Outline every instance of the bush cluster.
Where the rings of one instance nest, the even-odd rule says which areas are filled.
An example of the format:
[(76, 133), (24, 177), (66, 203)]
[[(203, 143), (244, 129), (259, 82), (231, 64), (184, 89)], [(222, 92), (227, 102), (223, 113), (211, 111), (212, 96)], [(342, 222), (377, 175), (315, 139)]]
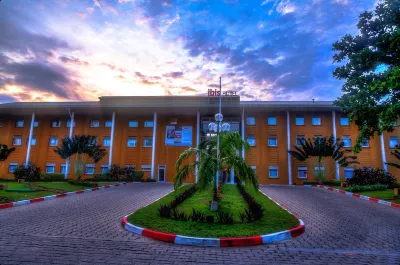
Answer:
[(361, 186), (374, 185), (379, 184), (386, 185), (391, 188), (396, 182), (397, 181), (395, 177), (388, 172), (384, 172), (384, 170), (379, 168), (374, 169), (366, 168), (361, 168), (355, 170), (352, 178), (346, 180), (349, 186)]
[(26, 181), (31, 181), (40, 180), (41, 172), (41, 168), (33, 164), (29, 164), (27, 165), (20, 165), (16, 167), (13, 173), (16, 180), (21, 179), (28, 180)]
[(249, 207), (249, 209), (245, 209), (245, 213), (240, 213), (240, 218), (243, 224), (245, 222), (250, 222), (260, 220), (263, 215), (264, 210), (262, 206), (246, 191), (242, 184), (238, 183), (237, 182), (237, 186), (241, 194), (246, 201)]
[(87, 180), (96, 181), (122, 181), (120, 180), (129, 181), (142, 181), (144, 175), (144, 171), (136, 171), (134, 166), (126, 166), (122, 168), (121, 166), (117, 164), (113, 164), (110, 169), (108, 173), (104, 174), (95, 174), (94, 173), (93, 178)]
[(95, 188), (93, 187), (98, 187), (98, 184), (95, 182), (90, 181), (86, 180), (68, 180), (68, 183), (72, 185), (77, 185), (81, 186)]
[(358, 186), (357, 185), (351, 186), (345, 189), (347, 190), (345, 191), (354, 192), (373, 191), (379, 191), (388, 189), (388, 185), (378, 184), (374, 185)]
[(41, 176), (41, 181), (65, 181), (65, 177), (64, 174), (60, 173), (42, 173)]
[[(192, 187), (186, 190), (177, 196), (172, 200), (170, 204), (163, 205), (162, 204), (158, 210), (161, 217), (171, 218), (175, 219), (177, 219), (173, 217), (180, 216), (178, 211), (174, 209), (181, 203), (188, 198), (193, 195), (193, 194), (197, 189), (196, 185), (193, 185)], [(174, 213), (171, 211), (175, 210)]]

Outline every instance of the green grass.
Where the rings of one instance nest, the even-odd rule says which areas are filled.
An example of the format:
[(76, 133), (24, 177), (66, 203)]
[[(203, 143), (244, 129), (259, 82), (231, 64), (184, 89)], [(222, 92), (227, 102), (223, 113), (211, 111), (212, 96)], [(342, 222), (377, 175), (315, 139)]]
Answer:
[[(256, 200), (262, 204), (265, 210), (264, 214), (261, 220), (247, 224), (237, 223), (232, 225), (210, 224), (189, 221), (185, 222), (160, 217), (158, 213), (158, 209), (161, 205), (169, 203), (174, 197), (174, 193), (171, 193), (158, 201), (139, 210), (128, 217), (128, 221), (141, 227), (159, 231), (189, 236), (206, 237), (238, 237), (259, 235), (272, 233), (296, 227), (299, 223), (296, 218), (281, 208), (262, 194), (255, 191), (254, 188), (246, 187), (248, 192), (255, 196)], [(223, 188), (223, 193), (225, 197), (221, 199), (220, 205), (220, 209), (225, 212), (229, 212), (238, 217), (239, 212), (243, 212), (245, 207), (247, 208), (247, 204), (242, 198), (236, 186), (226, 184)], [(209, 210), (209, 202), (212, 197), (212, 187), (204, 191), (198, 191), (191, 197), (182, 203), (178, 208), (186, 212), (190, 213), (192, 208), (205, 211), (209, 215), (216, 215)], [(182, 192), (183, 187), (177, 191)]]
[(39, 186), (42, 187), (46, 188), (63, 190), (67, 192), (81, 190), (89, 188), (87, 187), (77, 185), (73, 185), (66, 182), (44, 182), (42, 183), (38, 183)]

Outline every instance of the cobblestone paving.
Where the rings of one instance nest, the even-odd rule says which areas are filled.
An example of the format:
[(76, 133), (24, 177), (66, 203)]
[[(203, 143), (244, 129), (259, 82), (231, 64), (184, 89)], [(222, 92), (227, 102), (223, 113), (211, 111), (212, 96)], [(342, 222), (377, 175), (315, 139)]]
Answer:
[(188, 264), (345, 264), (400, 264), (400, 210), (314, 188), (277, 186), (266, 186), (260, 187), (264, 192), (299, 216), (306, 223), (306, 232), (298, 238), (280, 243), (260, 246), (240, 248), (215, 248), (180, 246), (147, 239), (126, 231), (120, 225), (121, 217), (159, 198), (172, 190), (172, 184), (148, 184), (129, 184), (124, 187), (90, 193), (7, 209), (0, 211), (0, 264)]

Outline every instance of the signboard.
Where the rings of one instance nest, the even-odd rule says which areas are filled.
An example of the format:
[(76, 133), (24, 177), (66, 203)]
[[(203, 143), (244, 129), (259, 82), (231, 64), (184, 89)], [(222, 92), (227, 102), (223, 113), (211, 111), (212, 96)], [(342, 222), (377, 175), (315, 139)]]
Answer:
[(192, 146), (192, 126), (186, 126), (168, 125), (170, 126), (166, 126), (166, 133), (165, 144), (168, 146)]
[[(219, 98), (220, 94), (220, 91), (216, 89), (212, 90), (213, 89), (208, 89), (208, 96), (210, 97), (214, 96), (218, 96)], [(236, 96), (236, 91), (222, 91), (222, 96)]]

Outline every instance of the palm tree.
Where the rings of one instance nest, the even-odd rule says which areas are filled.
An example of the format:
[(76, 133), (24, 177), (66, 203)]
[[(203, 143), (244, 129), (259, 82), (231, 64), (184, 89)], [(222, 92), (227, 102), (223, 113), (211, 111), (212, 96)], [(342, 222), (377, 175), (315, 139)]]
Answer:
[[(395, 149), (394, 152), (391, 152), (391, 156), (392, 155), (400, 161), (400, 147), (398, 144), (396, 147), (396, 151)], [(399, 169), (400, 169), (400, 164), (392, 162), (391, 163), (387, 163), (387, 165), (395, 167)]]
[[(233, 168), (237, 174), (239, 181), (250, 183), (258, 190), (258, 180), (255, 172), (237, 152), (243, 148), (248, 151), (250, 149), (250, 145), (240, 137), (239, 132), (220, 133), (220, 164), (217, 163), (217, 141), (216, 136), (203, 141), (199, 144), (198, 148), (190, 148), (181, 153), (176, 163), (176, 169), (177, 173), (174, 178), (174, 185), (175, 189), (181, 186), (183, 182), (187, 179), (190, 173), (194, 170), (197, 164), (198, 184), (198, 188), (204, 188), (213, 182), (215, 188), (216, 186), (216, 172), (224, 168)], [(191, 162), (181, 167), (184, 160), (196, 157), (196, 156), (200, 157), (198, 161)]]
[(344, 149), (344, 143), (337, 138), (335, 143), (334, 138), (335, 137), (331, 136), (329, 137), (316, 137), (312, 139), (301, 141), (300, 146), (294, 146), (294, 150), (290, 150), (288, 151), (294, 158), (300, 162), (306, 161), (310, 159), (315, 159), (318, 166), (318, 170), (316, 176), (321, 182), (326, 174), (325, 169), (324, 171), (320, 170), (324, 161), (330, 157), (333, 161), (337, 161), (340, 166), (345, 167), (352, 164), (360, 164), (356, 160), (358, 156), (345, 156), (346, 153), (353, 152), (349, 149)]
[(9, 149), (7, 145), (1, 144), (0, 145), (0, 162), (7, 160), (7, 159), (11, 153), (15, 151), (17, 149), (14, 147), (10, 148)]
[(76, 155), (75, 166), (75, 173), (77, 180), (80, 180), (83, 174), (83, 160), (92, 159), (95, 164), (102, 159), (106, 154), (106, 150), (101, 148), (101, 146), (97, 144), (97, 139), (95, 136), (87, 135), (76, 135), (71, 139), (68, 137), (63, 138), (62, 142), (61, 147), (57, 147), (54, 151), (59, 154), (61, 158), (66, 159), (70, 159), (71, 157)]

